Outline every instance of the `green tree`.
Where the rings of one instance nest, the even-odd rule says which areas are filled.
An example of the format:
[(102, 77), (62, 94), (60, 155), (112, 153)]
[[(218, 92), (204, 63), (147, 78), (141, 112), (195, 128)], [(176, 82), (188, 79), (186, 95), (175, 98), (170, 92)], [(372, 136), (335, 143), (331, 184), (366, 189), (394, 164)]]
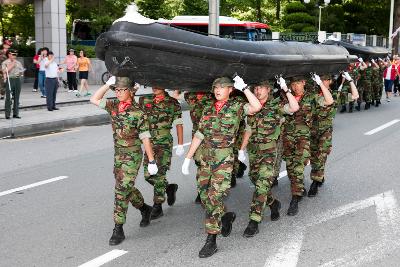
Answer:
[(34, 36), (35, 28), (33, 4), (28, 3), (23, 5), (0, 5), (0, 24), (2, 36), (8, 37), (18, 35), (20, 35), (25, 38), (29, 36)]

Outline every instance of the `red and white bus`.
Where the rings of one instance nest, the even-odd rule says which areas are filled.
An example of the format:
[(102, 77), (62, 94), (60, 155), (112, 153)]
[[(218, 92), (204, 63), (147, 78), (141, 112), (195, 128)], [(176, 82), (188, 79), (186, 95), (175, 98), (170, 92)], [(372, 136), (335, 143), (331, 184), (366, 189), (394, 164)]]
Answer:
[[(271, 38), (271, 31), (269, 25), (257, 22), (241, 21), (231, 17), (221, 16), (219, 17), (220, 33), (220, 37), (234, 39), (253, 41), (270, 40)], [(172, 20), (168, 20), (160, 19), (156, 22), (200, 33), (207, 34), (208, 32), (209, 16), (175, 16)]]

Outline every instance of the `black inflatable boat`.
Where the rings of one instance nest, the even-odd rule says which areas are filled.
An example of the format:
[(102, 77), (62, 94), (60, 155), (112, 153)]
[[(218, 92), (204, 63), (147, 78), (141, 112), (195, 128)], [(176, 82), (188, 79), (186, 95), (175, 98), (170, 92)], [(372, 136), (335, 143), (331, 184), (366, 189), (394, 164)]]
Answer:
[(344, 48), (339, 46), (296, 42), (286, 42), (270, 41), (254, 42), (233, 40), (207, 36), (156, 23), (140, 24), (125, 21), (121, 21), (113, 24), (109, 31), (102, 34), (98, 37), (96, 44), (96, 56), (105, 61), (106, 67), (112, 74), (120, 76), (129, 76), (142, 85), (156, 86), (155, 85), (170, 89), (201, 90), (209, 88), (215, 78), (223, 76), (231, 76), (236, 73), (244, 78), (246, 83), (255, 83), (265, 79), (269, 79), (279, 74), (289, 77), (299, 75), (307, 75), (311, 72), (316, 72), (322, 74), (333, 74), (345, 69), (350, 62), (354, 62), (357, 58), (353, 56)]
[(385, 48), (381, 47), (363, 46), (353, 44), (341, 41), (328, 40), (323, 44), (332, 45), (339, 45), (344, 47), (348, 50), (350, 54), (355, 55), (364, 59), (371, 58), (385, 57), (389, 54), (389, 50)]

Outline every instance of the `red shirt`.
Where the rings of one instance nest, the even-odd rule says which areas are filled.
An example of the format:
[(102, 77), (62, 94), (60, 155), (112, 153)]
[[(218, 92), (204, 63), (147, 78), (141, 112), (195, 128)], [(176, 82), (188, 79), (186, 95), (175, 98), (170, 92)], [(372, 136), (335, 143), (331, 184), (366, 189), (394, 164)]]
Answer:
[[(39, 60), (39, 55), (36, 54), (33, 58), (34, 61), (37, 60), (35, 61)], [(35, 64), (36, 69), (39, 69), (40, 67), (40, 65), (39, 64)]]

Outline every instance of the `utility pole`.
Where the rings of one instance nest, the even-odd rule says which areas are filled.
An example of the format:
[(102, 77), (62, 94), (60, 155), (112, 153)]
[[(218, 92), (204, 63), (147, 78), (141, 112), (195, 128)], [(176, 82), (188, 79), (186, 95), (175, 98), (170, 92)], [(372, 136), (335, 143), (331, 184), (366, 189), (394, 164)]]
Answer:
[(394, 0), (391, 0), (390, 14), (389, 31), (388, 46), (389, 52), (393, 55), (392, 47), (393, 45), (393, 38), (392, 40), (391, 36), (393, 32), (393, 24), (394, 6)]
[(220, 0), (209, 0), (209, 17), (208, 34), (211, 36), (219, 36), (219, 13)]

